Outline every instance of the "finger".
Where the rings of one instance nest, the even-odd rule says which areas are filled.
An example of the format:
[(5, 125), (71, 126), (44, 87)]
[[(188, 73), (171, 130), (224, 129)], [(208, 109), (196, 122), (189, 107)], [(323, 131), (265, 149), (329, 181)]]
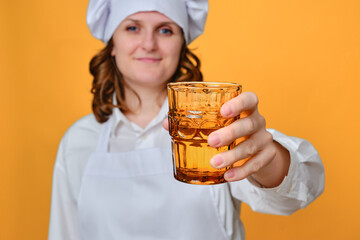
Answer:
[(210, 164), (215, 168), (222, 168), (227, 167), (239, 161), (247, 158), (257, 154), (258, 152), (262, 150), (268, 145), (273, 142), (273, 138), (272, 134), (265, 130), (252, 135), (246, 140), (237, 145), (236, 147), (228, 151), (223, 152), (214, 156), (210, 161)]
[(211, 133), (208, 138), (208, 144), (212, 147), (216, 147), (228, 145), (237, 139), (242, 137), (247, 136), (259, 131), (261, 129), (265, 129), (266, 124), (265, 119), (262, 115), (259, 114), (257, 110), (248, 117), (239, 119), (227, 126), (219, 129)]
[(259, 152), (242, 166), (233, 168), (227, 171), (224, 175), (225, 180), (230, 182), (232, 181), (236, 181), (244, 179), (257, 172), (270, 163), (273, 158), (275, 157), (276, 153), (275, 147), (271, 147), (274, 145), (268, 145), (270, 146), (266, 148)]
[(256, 94), (251, 92), (245, 92), (234, 98), (223, 104), (220, 110), (221, 115), (224, 117), (234, 117), (240, 115), (240, 113), (244, 111), (248, 111), (252, 112), (253, 111), (257, 108), (258, 102), (258, 98)]
[(169, 122), (167, 118), (166, 117), (162, 123), (163, 128), (168, 131), (169, 129)]

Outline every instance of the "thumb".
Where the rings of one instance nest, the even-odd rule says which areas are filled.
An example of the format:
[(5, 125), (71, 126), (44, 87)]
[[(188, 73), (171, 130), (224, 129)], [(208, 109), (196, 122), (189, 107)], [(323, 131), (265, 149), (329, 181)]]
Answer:
[(167, 118), (165, 118), (162, 124), (163, 128), (167, 130), (168, 132), (169, 128), (169, 123)]

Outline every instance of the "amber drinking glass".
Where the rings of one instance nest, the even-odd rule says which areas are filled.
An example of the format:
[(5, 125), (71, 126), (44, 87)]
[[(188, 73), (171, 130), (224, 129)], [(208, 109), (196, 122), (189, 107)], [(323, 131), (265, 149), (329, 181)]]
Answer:
[(228, 118), (221, 117), (220, 109), (223, 104), (241, 93), (241, 85), (234, 83), (210, 82), (179, 82), (177, 83), (170, 83), (166, 86), (168, 90), (169, 110), (168, 116), (169, 120), (169, 130), (172, 140), (172, 153), (174, 177), (178, 180), (186, 183), (207, 185), (226, 182), (223, 175), (231, 166), (226, 168), (218, 169), (213, 168), (210, 164), (210, 159), (217, 154), (228, 150), (234, 147), (235, 143), (226, 146), (215, 148), (208, 145), (207, 140), (210, 133), (218, 129), (228, 125), (238, 119), (238, 117)]

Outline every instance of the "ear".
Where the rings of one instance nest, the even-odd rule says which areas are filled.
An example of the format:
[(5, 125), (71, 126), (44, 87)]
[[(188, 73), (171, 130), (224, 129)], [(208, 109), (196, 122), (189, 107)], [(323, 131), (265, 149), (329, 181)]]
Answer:
[(111, 56), (115, 56), (115, 47), (113, 45), (111, 52)]

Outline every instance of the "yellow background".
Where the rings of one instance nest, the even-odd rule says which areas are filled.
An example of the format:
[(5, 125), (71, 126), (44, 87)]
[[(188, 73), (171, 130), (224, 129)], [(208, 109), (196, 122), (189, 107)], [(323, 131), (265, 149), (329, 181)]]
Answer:
[[(243, 84), (245, 91), (252, 91), (258, 94), (260, 101), (260, 110), (267, 120), (267, 127), (275, 128), (287, 134), (308, 139), (319, 151), (326, 169), (326, 186), (324, 194), (311, 205), (289, 217), (266, 215), (253, 212), (245, 205), (241, 215), (245, 225), (247, 240), (269, 239), (360, 239), (359, 220), (360, 208), (359, 199), (360, 165), (359, 142), (360, 130), (359, 96), (360, 78), (360, 0), (211, 0), (209, 16), (204, 35), (191, 45), (202, 59), (204, 75), (207, 81), (235, 81)], [(60, 0), (56, 1), (16, 1), (0, 0), (0, 101), (1, 105), (0, 132), (0, 240), (27, 239), (47, 239), (52, 173), (58, 144), (66, 129), (76, 120), (91, 111), (90, 105), (91, 97), (90, 92), (91, 79), (88, 69), (88, 61), (104, 45), (90, 35), (85, 22), (87, 1)]]

